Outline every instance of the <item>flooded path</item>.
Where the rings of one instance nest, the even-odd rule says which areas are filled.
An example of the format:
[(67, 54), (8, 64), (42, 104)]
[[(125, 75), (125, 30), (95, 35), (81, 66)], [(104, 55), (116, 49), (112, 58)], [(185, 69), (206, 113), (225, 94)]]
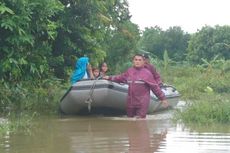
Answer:
[(197, 127), (191, 128), (184, 127), (179, 124), (175, 124), (171, 123), (172, 114), (170, 111), (154, 115), (149, 115), (146, 120), (141, 120), (129, 119), (125, 117), (104, 117), (100, 116), (82, 117), (49, 118), (39, 120), (35, 122), (35, 126), (26, 133), (28, 134), (17, 133), (19, 134), (6, 135), (0, 138), (0, 152), (3, 153), (154, 153), (170, 153), (174, 152), (181, 153), (230, 153), (230, 131), (227, 126), (217, 126), (208, 128)]

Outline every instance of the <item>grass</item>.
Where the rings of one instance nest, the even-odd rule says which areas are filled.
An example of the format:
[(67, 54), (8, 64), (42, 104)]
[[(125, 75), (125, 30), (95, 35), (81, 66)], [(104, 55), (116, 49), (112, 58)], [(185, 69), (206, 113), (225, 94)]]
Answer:
[(59, 102), (61, 97), (63, 93), (63, 89), (68, 87), (64, 87), (59, 81), (51, 80), (45, 80), (39, 85), (34, 85), (28, 82), (22, 82), (16, 86), (8, 85), (0, 86), (0, 96), (3, 97), (0, 101), (0, 113), (1, 111), (0, 117), (7, 119), (7, 122), (4, 122), (4, 124), (0, 124), (0, 134), (8, 132), (12, 132), (21, 130), (24, 131), (29, 130), (32, 125), (31, 122), (35, 117), (46, 115), (58, 115)]
[(190, 124), (194, 123), (204, 125), (209, 125), (215, 123), (230, 123), (230, 71), (223, 73), (218, 69), (208, 69), (195, 66), (194, 67), (188, 66), (183, 67), (173, 66), (165, 72), (162, 72), (165, 82), (168, 82), (176, 87), (182, 95), (181, 99), (188, 102), (183, 110), (178, 110), (175, 114), (174, 120), (182, 122), (186, 124)]
[(203, 94), (203, 98), (187, 103), (187, 104), (186, 108), (182, 111), (179, 111), (177, 112), (175, 117), (180, 120), (184, 123), (190, 124), (191, 123), (195, 123), (205, 125), (215, 123), (230, 123), (230, 101), (225, 97), (228, 97), (228, 95), (220, 95), (210, 94), (212, 95)]

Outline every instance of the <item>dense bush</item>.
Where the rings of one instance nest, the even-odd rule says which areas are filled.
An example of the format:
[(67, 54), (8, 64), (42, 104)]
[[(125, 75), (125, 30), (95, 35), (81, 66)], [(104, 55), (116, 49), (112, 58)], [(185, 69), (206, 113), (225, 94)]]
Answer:
[(39, 84), (41, 85), (35, 85), (29, 82), (23, 82), (19, 84), (14, 85), (10, 85), (6, 83), (0, 85), (0, 96), (2, 97), (0, 101), (0, 112), (2, 112), (2, 116), (4, 114), (23, 112), (29, 112), (34, 113), (32, 112), (43, 113), (54, 113), (57, 111), (58, 107), (59, 101), (62, 95), (62, 86), (60, 81), (58, 80), (52, 80), (46, 79), (48, 80), (44, 80)]

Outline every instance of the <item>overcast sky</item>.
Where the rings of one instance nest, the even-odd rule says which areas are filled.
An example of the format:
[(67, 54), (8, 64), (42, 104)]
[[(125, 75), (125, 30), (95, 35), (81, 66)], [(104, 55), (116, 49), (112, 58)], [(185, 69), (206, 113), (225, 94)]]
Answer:
[(128, 0), (129, 4), (129, 11), (132, 16), (131, 21), (139, 25), (140, 29), (144, 30), (145, 27), (153, 27), (157, 25), (164, 30), (168, 29), (171, 26), (179, 26), (186, 32), (193, 33), (197, 31), (197, 29), (201, 29), (205, 25), (213, 26), (217, 25), (230, 25), (230, 0)]

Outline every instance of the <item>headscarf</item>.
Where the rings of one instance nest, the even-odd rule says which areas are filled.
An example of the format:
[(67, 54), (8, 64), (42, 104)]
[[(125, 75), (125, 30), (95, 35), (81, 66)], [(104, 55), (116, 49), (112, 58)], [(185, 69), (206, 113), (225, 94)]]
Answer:
[(73, 84), (78, 81), (82, 79), (84, 76), (86, 72), (87, 74), (87, 66), (89, 62), (89, 58), (87, 57), (82, 57), (78, 59), (76, 63), (75, 70), (71, 77), (71, 83)]

